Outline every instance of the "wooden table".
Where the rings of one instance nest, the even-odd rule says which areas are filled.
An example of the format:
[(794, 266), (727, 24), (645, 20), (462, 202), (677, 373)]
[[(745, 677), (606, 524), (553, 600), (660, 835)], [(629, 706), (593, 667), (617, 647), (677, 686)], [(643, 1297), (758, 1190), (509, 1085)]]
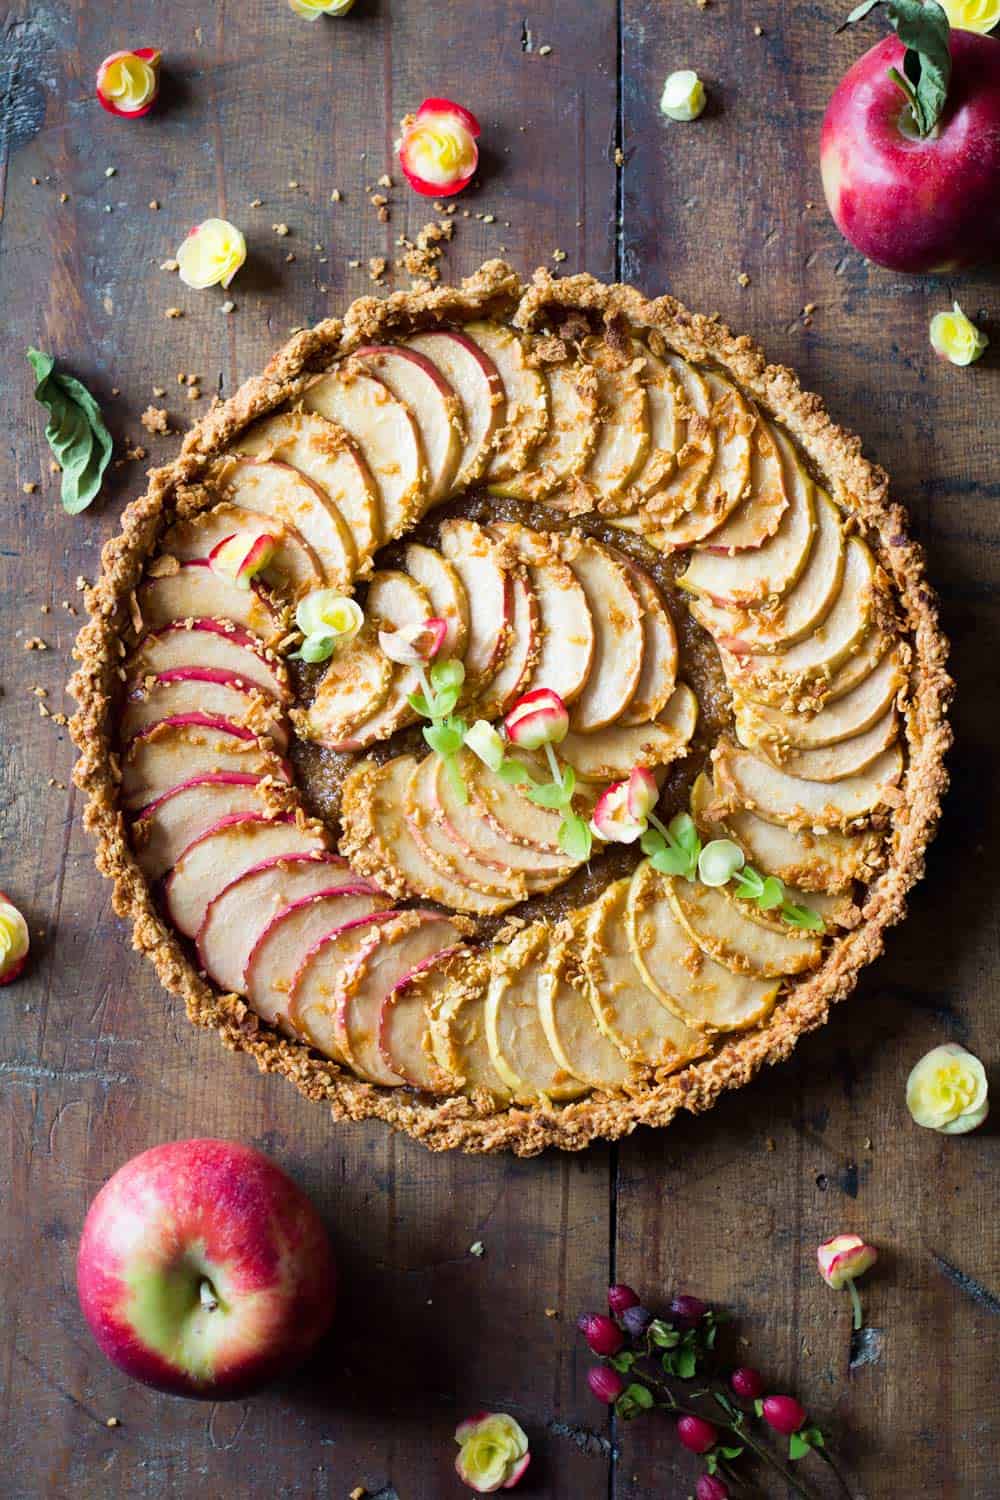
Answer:
[[(1000, 599), (1000, 360), (961, 372), (932, 359), (927, 319), (957, 294), (971, 315), (998, 315), (996, 273), (947, 282), (904, 279), (868, 266), (841, 241), (823, 207), (816, 160), (820, 116), (836, 77), (876, 34), (834, 36), (840, 4), (595, 0), (583, 5), (361, 0), (348, 20), (305, 24), (277, 0), (15, 4), (0, 19), (2, 248), (0, 295), (7, 353), (0, 568), (0, 882), (30, 913), (36, 956), (24, 981), (0, 993), (4, 1127), (0, 1488), (9, 1497), (254, 1495), (435, 1500), (462, 1493), (451, 1471), (455, 1420), (480, 1407), (508, 1409), (525, 1423), (537, 1457), (521, 1493), (561, 1500), (687, 1496), (697, 1473), (661, 1418), (616, 1431), (589, 1394), (577, 1312), (600, 1304), (608, 1279), (628, 1279), (652, 1301), (683, 1287), (735, 1311), (747, 1355), (802, 1397), (840, 1446), (864, 1497), (996, 1497), (999, 1447), (994, 1316), (941, 1274), (931, 1252), (1000, 1290), (995, 1132), (951, 1140), (913, 1127), (902, 1103), (906, 1070), (929, 1045), (953, 1037), (996, 1065), (999, 843), (994, 782)], [(786, 1065), (701, 1118), (583, 1154), (526, 1161), (434, 1156), (378, 1126), (332, 1127), (324, 1112), (193, 1030), (129, 946), (80, 825), (67, 732), (58, 721), (77, 626), (77, 575), (91, 577), (125, 500), (142, 488), (143, 461), (115, 467), (101, 502), (75, 520), (62, 513), (22, 350), (31, 343), (56, 353), (97, 393), (117, 438), (165, 456), (175, 440), (147, 437), (138, 420), (147, 404), (166, 405), (176, 427), (258, 368), (286, 334), (370, 290), (366, 263), (429, 218), (391, 160), (397, 119), (429, 93), (455, 96), (483, 120), (483, 184), (462, 198), (445, 273), (456, 276), (503, 252), (524, 272), (546, 261), (671, 292), (761, 339), (772, 358), (792, 363), (893, 475), (942, 595), (959, 686), (953, 794), (909, 919), (847, 1006)], [(268, 1151), (317, 1198), (337, 1239), (345, 1289), (334, 1337), (304, 1374), (254, 1402), (203, 1406), (166, 1399), (131, 1384), (95, 1351), (72, 1290), (77, 1237), (89, 1199), (118, 1164), (155, 1141), (200, 1133), (239, 1137)], [(849, 1369), (848, 1308), (816, 1276), (815, 1244), (840, 1230), (861, 1230), (884, 1251), (864, 1296), (879, 1342), (874, 1362)], [(247, 229), (252, 257), (229, 295), (190, 292), (160, 267), (193, 221), (221, 213)], [(96, 105), (91, 80), (106, 52), (154, 42), (165, 51), (162, 105), (144, 122), (113, 120)], [(663, 77), (677, 66), (698, 67), (712, 100), (699, 124), (671, 125), (657, 111)], [(388, 225), (368, 200), (386, 169), (394, 179)], [(196, 374), (199, 402), (178, 381)]]

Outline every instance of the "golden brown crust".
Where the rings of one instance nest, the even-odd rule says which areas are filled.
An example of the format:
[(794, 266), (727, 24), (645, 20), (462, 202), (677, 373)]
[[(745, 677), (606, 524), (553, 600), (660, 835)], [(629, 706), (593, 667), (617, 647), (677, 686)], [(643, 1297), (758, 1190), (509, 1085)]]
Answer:
[[(336, 1119), (380, 1118), (436, 1150), (539, 1152), (549, 1146), (578, 1150), (596, 1138), (619, 1139), (641, 1124), (665, 1126), (681, 1108), (696, 1113), (709, 1108), (724, 1090), (746, 1084), (762, 1066), (788, 1058), (800, 1036), (825, 1024), (830, 1006), (849, 995), (860, 969), (881, 953), (886, 928), (903, 918), (907, 891), (921, 876), (947, 781), (944, 759), (952, 737), (945, 715), (953, 686), (946, 672), (946, 647), (920, 547), (907, 536), (905, 513), (890, 497), (887, 475), (862, 456), (860, 439), (832, 423), (819, 397), (803, 390), (792, 370), (770, 365), (750, 338), (734, 335), (715, 319), (693, 314), (669, 296), (648, 300), (627, 286), (606, 286), (582, 274), (557, 281), (541, 269), (525, 289), (509, 266), (493, 260), (459, 287), (358, 300), (344, 315), (295, 336), (227, 402), (218, 404), (188, 433), (173, 464), (150, 471), (147, 492), (125, 509), (121, 532), (103, 548), (101, 578), (85, 597), (90, 617), (74, 648), (79, 666), (69, 687), (79, 705), (70, 727), (80, 754), (73, 777), (88, 799), (83, 821), (97, 840), (97, 868), (114, 882), (114, 910), (133, 924), (133, 947), (149, 956), (165, 988), (184, 998), (191, 1021), (217, 1030), (226, 1048), (251, 1054), (261, 1071), (283, 1073), (307, 1098), (326, 1101)], [(894, 588), (903, 627), (913, 646), (913, 689), (906, 715), (907, 766), (894, 810), (890, 857), (868, 890), (859, 924), (834, 940), (819, 971), (794, 986), (759, 1030), (733, 1035), (713, 1055), (643, 1089), (613, 1096), (596, 1094), (564, 1106), (494, 1109), (479, 1099), (414, 1096), (366, 1084), (266, 1027), (236, 995), (220, 995), (204, 982), (159, 914), (127, 841), (117, 798), (120, 775), (110, 723), (131, 616), (129, 604), (147, 558), (174, 516), (197, 507), (197, 486), (209, 460), (249, 423), (298, 395), (309, 376), (358, 344), (433, 323), (503, 315), (524, 328), (547, 327), (562, 313), (566, 337), (583, 335), (582, 311), (604, 320), (615, 338), (629, 325), (694, 361), (718, 367), (790, 431), (840, 507), (856, 520)]]

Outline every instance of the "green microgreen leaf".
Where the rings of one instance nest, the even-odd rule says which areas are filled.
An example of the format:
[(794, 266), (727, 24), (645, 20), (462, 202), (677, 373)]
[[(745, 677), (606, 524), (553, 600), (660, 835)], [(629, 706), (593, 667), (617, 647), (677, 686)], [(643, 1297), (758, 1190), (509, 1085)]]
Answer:
[(757, 901), (762, 910), (770, 910), (781, 905), (784, 898), (784, 887), (781, 881), (776, 877), (768, 875), (764, 880), (762, 891)]
[(636, 1357), (634, 1353), (627, 1351), (623, 1351), (609, 1359), (609, 1363), (614, 1369), (620, 1373), (627, 1373), (632, 1367)]
[(429, 676), (432, 687), (439, 692), (443, 692), (461, 689), (465, 679), (465, 670), (463, 662), (456, 658), (436, 660), (430, 665)]
[(736, 875), (736, 887), (735, 894), (742, 899), (757, 901), (764, 890), (764, 879), (754, 867), (747, 865)]
[(431, 710), (431, 706), (422, 690), (418, 690), (408, 695), (407, 701), (411, 708), (421, 717), (429, 719), (433, 717)]
[(589, 859), (592, 848), (592, 834), (588, 824), (584, 819), (572, 812), (568, 812), (561, 822), (558, 832), (558, 841), (560, 849), (572, 860), (577, 863), (582, 863)]
[(753, 1403), (755, 1412), (758, 1417), (763, 1416), (763, 1398), (756, 1398)]
[(527, 793), (528, 799), (540, 807), (559, 810), (568, 805), (571, 800), (572, 794), (566, 795), (564, 784), (551, 782), (541, 785), (532, 787)]
[(61, 499), (64, 510), (70, 514), (77, 514), (86, 508), (99, 493), (104, 473), (111, 456), (113, 445), (97, 402), (84, 385), (73, 376), (55, 371), (55, 358), (32, 348), (26, 352), (36, 378), (34, 397), (47, 408), (49, 415), (45, 435), (55, 459), (61, 467)]
[(453, 757), (462, 746), (466, 726), (461, 719), (452, 718), (434, 721), (423, 729), (423, 737), (429, 748), (445, 758)]
[(656, 1319), (650, 1324), (647, 1333), (652, 1344), (660, 1348), (669, 1349), (676, 1347), (680, 1340), (680, 1336), (677, 1330), (671, 1327), (661, 1320)]
[(743, 1446), (720, 1446), (717, 1451), (720, 1457), (727, 1460), (733, 1460), (739, 1457), (743, 1454), (744, 1450)]
[(810, 1452), (810, 1445), (800, 1433), (794, 1433), (790, 1435), (788, 1455), (790, 1460), (795, 1461), (805, 1457)]
[(652, 1393), (643, 1385), (636, 1383), (631, 1383), (622, 1394), (633, 1402), (640, 1410), (651, 1410), (655, 1403)]
[(697, 1370), (697, 1353), (692, 1349), (682, 1349), (675, 1354), (676, 1372), (680, 1379), (692, 1379)]
[(507, 784), (518, 786), (533, 784), (533, 780), (529, 767), (516, 758), (508, 758), (503, 761), (496, 774)]
[(460, 805), (468, 805), (469, 795), (458, 761), (455, 756), (446, 756), (444, 760), (444, 768), (454, 794)]
[(313, 664), (322, 662), (329, 659), (333, 654), (336, 644), (336, 638), (332, 636), (310, 635), (305, 638), (299, 650), (291, 654), (291, 659), (298, 659)]
[(801, 929), (825, 932), (825, 925), (821, 916), (815, 911), (808, 907), (786, 900), (781, 903), (781, 913), (783, 917), (791, 926)]

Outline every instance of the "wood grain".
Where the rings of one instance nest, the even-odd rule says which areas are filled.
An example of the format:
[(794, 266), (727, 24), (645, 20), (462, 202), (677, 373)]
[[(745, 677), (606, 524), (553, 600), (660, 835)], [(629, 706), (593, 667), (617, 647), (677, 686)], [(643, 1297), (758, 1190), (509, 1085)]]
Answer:
[[(969, 313), (997, 311), (997, 281), (985, 274), (952, 284), (905, 280), (866, 266), (841, 241), (822, 207), (815, 150), (823, 101), (864, 39), (831, 35), (840, 7), (641, 0), (452, 7), (361, 0), (347, 20), (306, 25), (279, 1), (26, 5), (0, 17), (0, 304), (4, 308), (7, 440), (0, 448), (5, 507), (0, 529), (0, 882), (28, 911), (38, 939), (30, 974), (0, 1002), (0, 1076), (8, 1138), (2, 1180), (0, 1414), (4, 1491), (17, 1500), (239, 1494), (342, 1498), (358, 1484), (388, 1500), (434, 1500), (460, 1492), (452, 1471), (454, 1421), (484, 1405), (514, 1411), (530, 1431), (536, 1459), (522, 1492), (562, 1500), (686, 1496), (696, 1473), (661, 1420), (614, 1432), (588, 1393), (575, 1317), (616, 1274), (652, 1296), (681, 1287), (726, 1301), (739, 1315), (740, 1352), (801, 1393), (841, 1443), (867, 1500), (917, 1494), (990, 1500), (998, 1455), (992, 1317), (940, 1276), (931, 1249), (997, 1290), (996, 1135), (949, 1141), (914, 1129), (901, 1105), (904, 1071), (935, 1040), (962, 1039), (995, 1066), (998, 834), (991, 798), (1000, 551), (996, 360), (961, 373), (930, 358), (928, 316), (958, 294)], [(176, 427), (258, 368), (287, 333), (371, 289), (366, 265), (434, 214), (397, 181), (386, 225), (370, 203), (402, 113), (430, 93), (453, 95), (477, 111), (484, 127), (483, 183), (462, 197), (444, 273), (457, 276), (501, 252), (524, 272), (564, 251), (564, 266), (672, 292), (758, 336), (772, 357), (793, 364), (891, 473), (927, 547), (955, 646), (958, 683), (956, 788), (911, 917), (844, 1011), (788, 1065), (699, 1120), (583, 1155), (524, 1162), (435, 1157), (375, 1126), (344, 1128), (192, 1029), (128, 947), (78, 821), (67, 732), (37, 708), (63, 712), (79, 574), (90, 577), (125, 500), (142, 488), (141, 460), (112, 470), (103, 499), (80, 519), (63, 516), (21, 350), (32, 342), (57, 354), (99, 395), (115, 434), (165, 457), (176, 440), (147, 438), (138, 421), (147, 403), (166, 406)], [(266, 1149), (316, 1196), (338, 1243), (345, 1289), (334, 1336), (302, 1375), (253, 1403), (202, 1406), (166, 1400), (131, 1385), (95, 1352), (73, 1295), (75, 1245), (88, 1201), (119, 1163), (155, 1141), (199, 1133), (238, 1136)], [(879, 1362), (848, 1370), (847, 1306), (820, 1284), (811, 1256), (821, 1237), (855, 1227), (886, 1248), (865, 1300), (884, 1338)], [(252, 256), (228, 295), (189, 292), (160, 268), (191, 223), (218, 212), (246, 228)], [(115, 121), (92, 100), (92, 74), (107, 51), (148, 42), (163, 47), (167, 68), (161, 106), (146, 122)], [(696, 126), (670, 126), (656, 109), (665, 72), (694, 65), (709, 82), (712, 107)], [(595, 1427), (615, 1449), (590, 1456), (562, 1432)], [(191, 402), (177, 375), (197, 375), (201, 401)]]

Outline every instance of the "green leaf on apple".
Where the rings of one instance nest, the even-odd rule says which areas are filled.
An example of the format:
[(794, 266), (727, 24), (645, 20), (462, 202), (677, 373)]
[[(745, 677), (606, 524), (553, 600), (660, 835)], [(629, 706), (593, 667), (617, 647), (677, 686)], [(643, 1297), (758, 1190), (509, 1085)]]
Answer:
[[(894, 67), (889, 69), (889, 75), (908, 100), (917, 134), (923, 139), (932, 134), (944, 110), (951, 75), (950, 26), (947, 14), (937, 0), (884, 0), (889, 21), (905, 48), (902, 73)], [(849, 14), (843, 26), (851, 25), (865, 18), (882, 0), (863, 0)]]

